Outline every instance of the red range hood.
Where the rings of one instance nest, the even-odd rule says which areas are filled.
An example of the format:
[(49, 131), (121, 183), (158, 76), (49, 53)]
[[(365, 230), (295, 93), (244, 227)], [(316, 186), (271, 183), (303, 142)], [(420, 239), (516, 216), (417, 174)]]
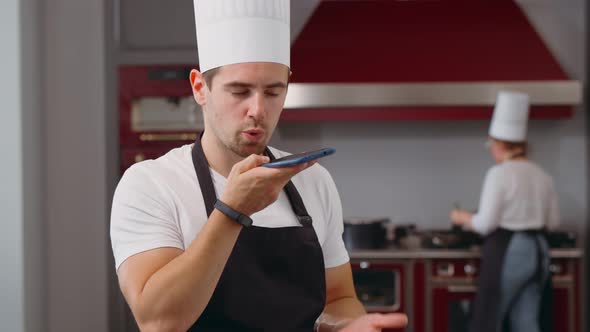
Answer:
[(324, 0), (318, 6), (293, 44), (291, 54), (292, 78), (283, 118), (288, 120), (476, 119), (490, 117), (497, 92), (503, 88), (527, 92), (531, 96), (532, 118), (562, 118), (571, 116), (574, 106), (581, 102), (581, 83), (569, 79), (517, 4), (510, 0)]

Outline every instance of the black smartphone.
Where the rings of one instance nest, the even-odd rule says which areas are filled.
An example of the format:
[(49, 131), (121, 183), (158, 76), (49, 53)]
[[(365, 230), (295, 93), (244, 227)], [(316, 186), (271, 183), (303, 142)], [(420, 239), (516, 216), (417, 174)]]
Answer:
[(260, 165), (264, 167), (276, 168), (293, 166), (308, 162), (313, 160), (327, 156), (335, 153), (335, 148), (323, 148), (323, 149), (306, 152), (291, 155), (276, 159), (268, 163)]

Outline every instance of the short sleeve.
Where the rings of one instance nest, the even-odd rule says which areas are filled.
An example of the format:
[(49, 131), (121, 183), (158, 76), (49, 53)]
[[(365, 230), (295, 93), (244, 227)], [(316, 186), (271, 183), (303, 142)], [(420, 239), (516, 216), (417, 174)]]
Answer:
[(131, 256), (149, 250), (164, 247), (172, 247), (184, 250), (181, 232), (177, 221), (174, 217), (173, 206), (166, 197), (165, 193), (157, 183), (144, 162), (135, 165), (128, 169), (120, 180), (115, 192), (112, 205), (110, 229), (111, 242), (117, 270), (123, 262)]
[(344, 244), (342, 236), (343, 232), (343, 217), (341, 201), (335, 184), (328, 171), (322, 168), (325, 181), (325, 191), (322, 192), (325, 208), (324, 212), (326, 223), (326, 236), (322, 245), (325, 267), (328, 268), (335, 267), (349, 262), (349, 256)]

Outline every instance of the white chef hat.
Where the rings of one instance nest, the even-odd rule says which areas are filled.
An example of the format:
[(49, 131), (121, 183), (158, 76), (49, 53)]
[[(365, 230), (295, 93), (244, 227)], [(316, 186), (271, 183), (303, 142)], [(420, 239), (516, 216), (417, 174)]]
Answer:
[(284, 64), (290, 68), (290, 0), (194, 0), (194, 6), (199, 58), (199, 66), (202, 73), (211, 69), (230, 64), (249, 62), (271, 62)]
[(490, 136), (497, 139), (512, 142), (521, 142), (526, 141), (528, 117), (529, 113), (529, 96), (524, 93), (509, 91), (500, 91), (497, 98), (493, 115), (489, 131)]

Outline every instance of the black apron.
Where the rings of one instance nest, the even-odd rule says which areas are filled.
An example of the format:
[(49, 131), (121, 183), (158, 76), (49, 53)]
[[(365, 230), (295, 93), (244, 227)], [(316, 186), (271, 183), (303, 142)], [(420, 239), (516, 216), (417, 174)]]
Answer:
[[(310, 217), (295, 186), (290, 182), (283, 188), (302, 227), (267, 228), (252, 226), (242, 229), (235, 245), (207, 307), (189, 331), (313, 331), (314, 322), (323, 311), (326, 299), (325, 276), (325, 269), (322, 251)], [(203, 196), (208, 217), (213, 212), (216, 195), (207, 161), (198, 138), (192, 150), (193, 162)], [(272, 160), (276, 159), (267, 148), (266, 153)]]
[[(501, 277), (505, 254), (512, 237), (515, 232), (505, 229), (499, 228), (486, 237), (483, 244), (481, 252), (481, 264), (479, 276), (477, 283), (478, 288), (473, 307), (470, 327), (470, 331), (475, 332), (488, 332), (509, 331), (506, 321), (506, 317), (500, 317), (500, 312)], [(552, 331), (551, 311), (552, 297), (552, 289), (551, 278), (550, 275), (544, 286), (539, 316), (540, 320), (539, 325), (542, 332), (548, 332)], [(542, 273), (541, 268), (539, 265), (537, 277), (542, 279)], [(535, 234), (541, 233), (541, 231), (523, 231)]]

